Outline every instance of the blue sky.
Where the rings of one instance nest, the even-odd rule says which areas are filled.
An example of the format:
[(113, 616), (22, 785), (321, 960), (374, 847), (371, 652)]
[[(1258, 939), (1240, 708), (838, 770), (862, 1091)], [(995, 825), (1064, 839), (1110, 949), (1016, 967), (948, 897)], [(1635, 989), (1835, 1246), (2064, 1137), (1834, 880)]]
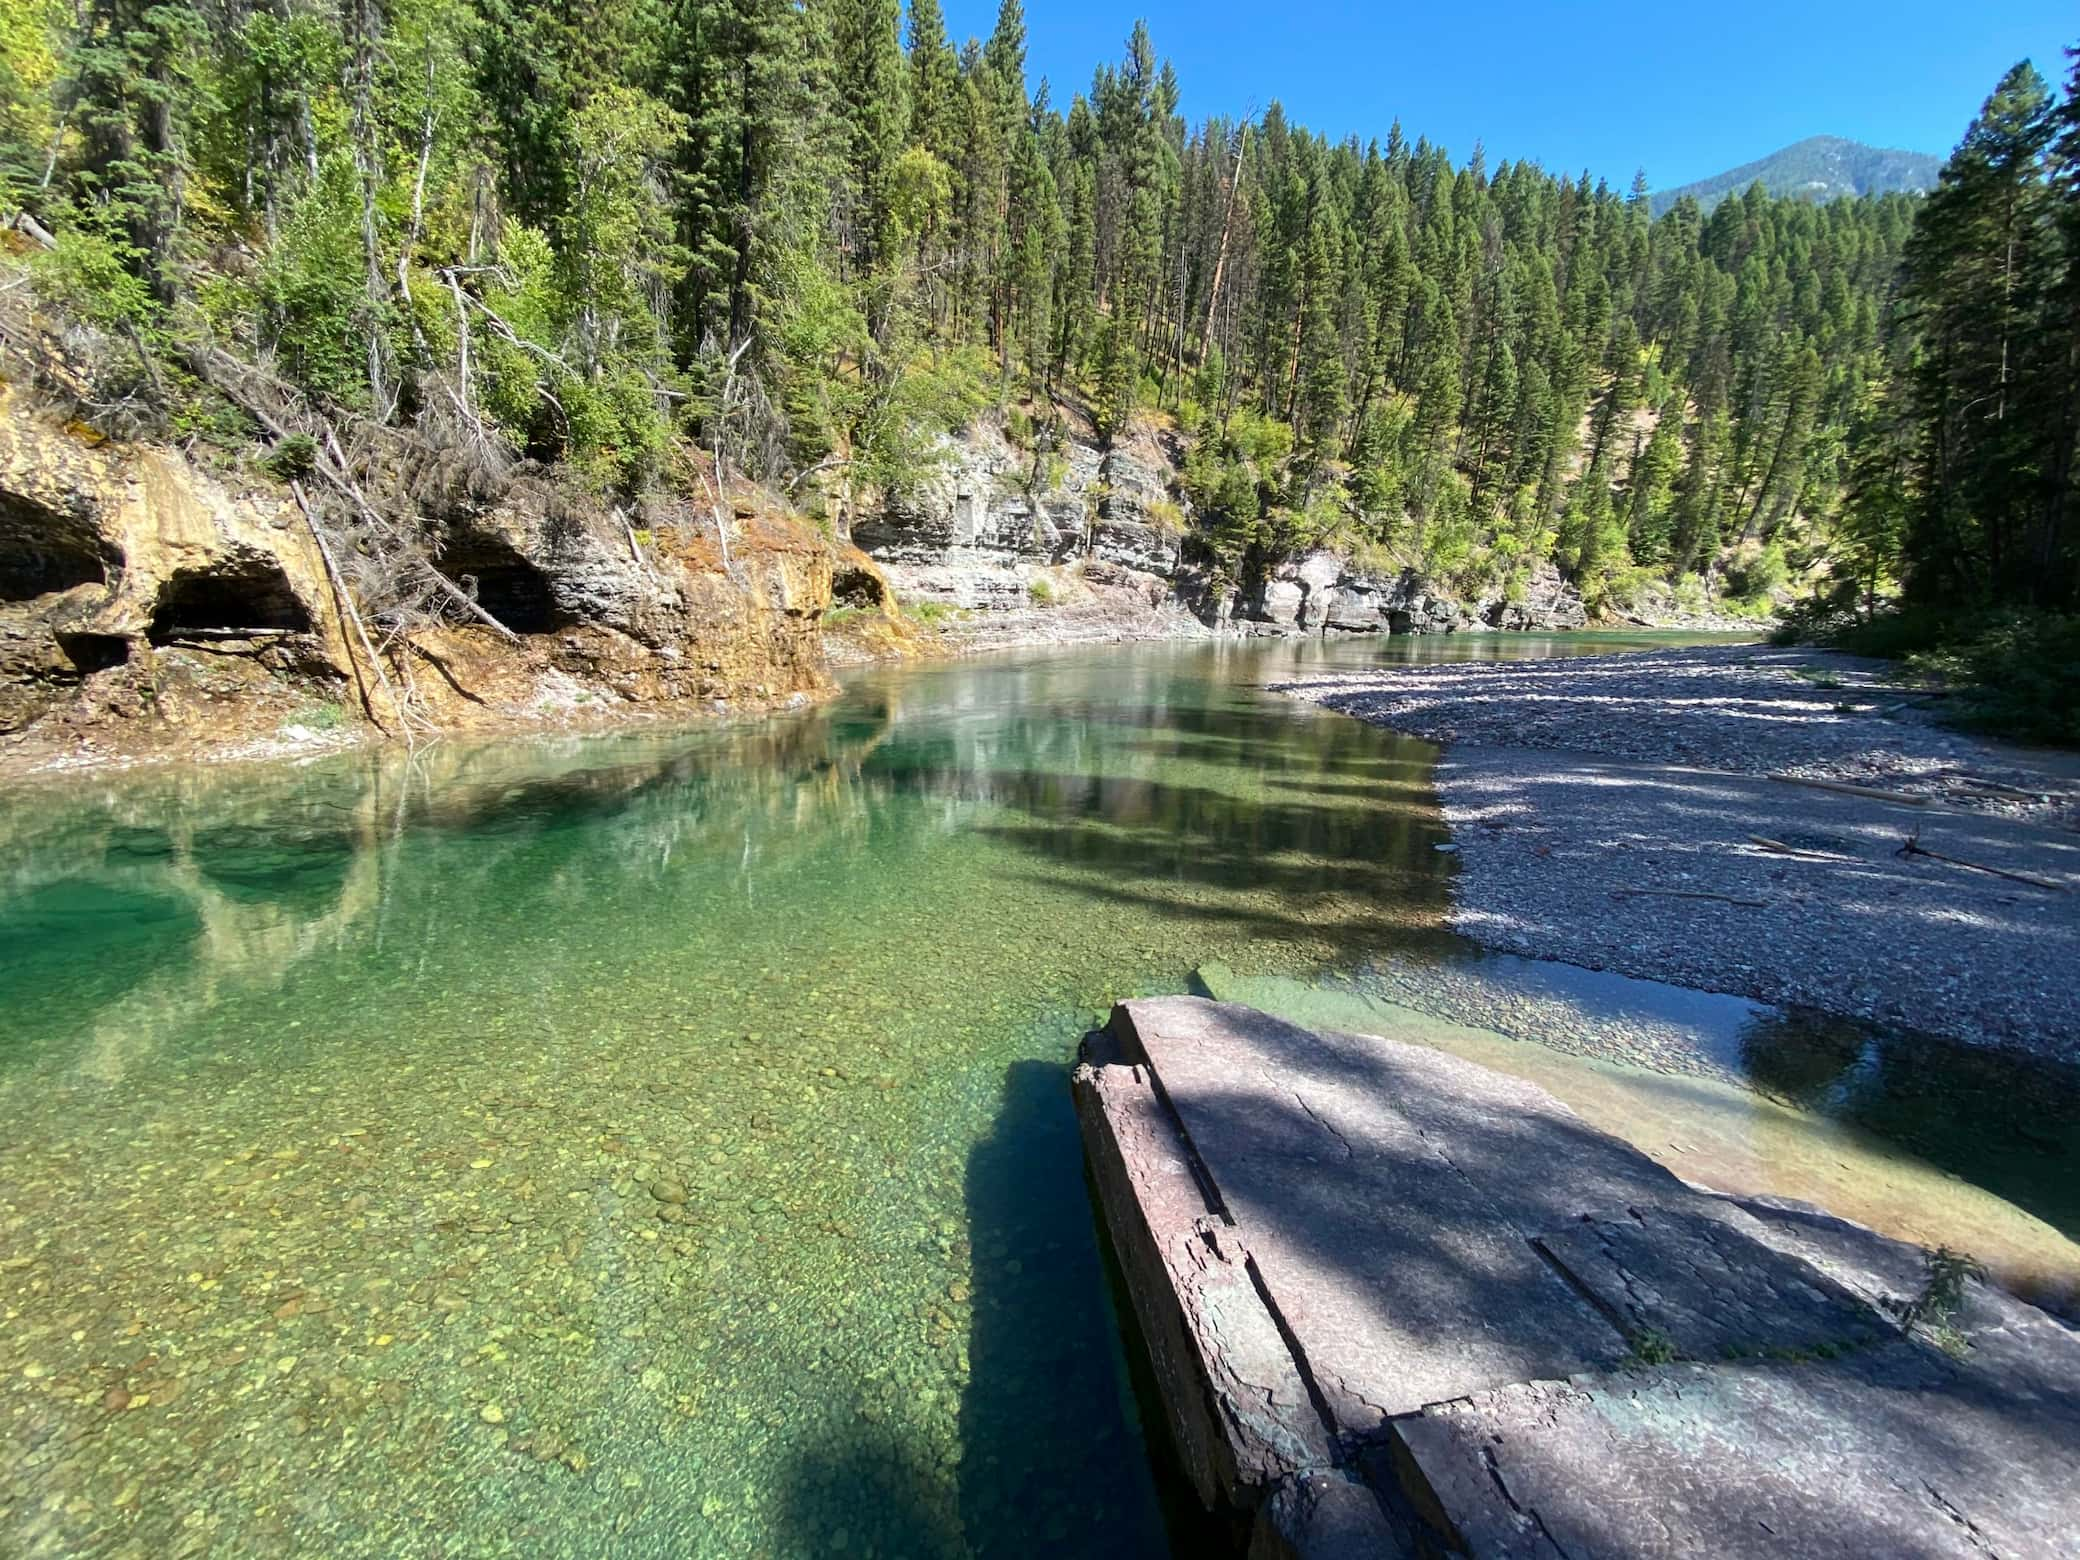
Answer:
[[(1050, 77), (1058, 106), (1088, 87), (1094, 65), (1117, 58), (1137, 13), (1181, 75), (1185, 115), (1240, 114), (1278, 98), (1291, 118), (1327, 135), (1383, 136), (1398, 114), (1408, 134), (1443, 143), (1461, 162), (1479, 138), (1490, 161), (1530, 157), (1557, 171), (1589, 171), (1622, 186), (1643, 165), (1655, 187), (1669, 187), (1746, 162), (1810, 134), (1836, 134), (1876, 144), (1946, 154), (2003, 71), (2025, 55), (2055, 84), (2066, 75), (2063, 48), (2080, 41), (2080, 9), (2069, 0), (1894, 0), (1890, 3), (1692, 0), (1596, 5), (1555, 0), (1421, 0), (1415, 4), (1336, 4), (1315, 0), (1026, 0), (1030, 78)], [(992, 30), (998, 0), (942, 0), (955, 43)]]

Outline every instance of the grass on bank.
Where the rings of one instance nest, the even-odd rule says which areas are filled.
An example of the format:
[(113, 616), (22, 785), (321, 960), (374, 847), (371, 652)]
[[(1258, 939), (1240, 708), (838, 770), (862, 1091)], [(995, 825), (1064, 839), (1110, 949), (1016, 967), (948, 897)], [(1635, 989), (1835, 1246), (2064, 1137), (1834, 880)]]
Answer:
[(1899, 661), (1910, 676), (1951, 695), (1943, 716), (1951, 723), (1983, 734), (2025, 742), (2080, 748), (2080, 616), (2033, 610), (1942, 611), (1896, 606), (1866, 618), (1808, 613), (1789, 615), (1774, 637), (1776, 643), (1812, 642), (1850, 653)]

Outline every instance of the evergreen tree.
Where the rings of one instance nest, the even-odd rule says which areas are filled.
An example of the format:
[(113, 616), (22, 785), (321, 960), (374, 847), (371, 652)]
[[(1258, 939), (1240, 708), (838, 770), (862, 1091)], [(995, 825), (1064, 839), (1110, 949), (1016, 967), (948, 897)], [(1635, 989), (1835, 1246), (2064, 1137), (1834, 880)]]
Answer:
[[(1618, 579), (1626, 556), (1678, 574), (1714, 568), (1722, 550), (1865, 524), (1868, 470), (1897, 468), (1911, 523), (1898, 570), (1927, 596), (2071, 598), (2075, 360), (2080, 360), (2080, 112), (2022, 68), (2003, 83), (1928, 202), (1890, 196), (1818, 207), (1752, 190), (1706, 214), (1689, 201), (1654, 219), (1642, 180), (1626, 191), (1389, 133), (1381, 145), (1326, 141), (1271, 107), (1250, 122), (1180, 120), (1180, 82), (1143, 25), (1063, 110), (1025, 86), (1028, 25), (1020, 0), (1001, 0), (987, 41), (952, 46), (938, 1), (716, 0), (80, 0), (20, 0), (0, 27), (0, 188), (59, 236), (44, 287), (125, 344), (155, 401), (178, 399), (164, 372), (201, 333), (259, 354), (325, 404), (391, 423), (442, 418), (624, 488), (651, 481), (681, 437), (776, 482), (836, 471), (840, 506), (914, 477), (935, 430), (1032, 394), (1045, 427), (1081, 410), (1108, 436), (1125, 429), (1145, 395), (1191, 413), (1191, 492), (1216, 553), (1234, 563), (1331, 532), (1403, 549), (1409, 563), (1492, 583), (1554, 553), (1588, 585)], [(244, 251), (251, 261), (216, 274), (206, 256)], [(1860, 441), (1901, 440), (1889, 465)]]
[(1912, 585), (1930, 598), (2028, 597), (2032, 560), (2024, 543), (2025, 515), (2041, 477), (2024, 400), (2026, 348), (2049, 265), (2043, 156), (2052, 136), (2049, 91), (2026, 61), (2006, 74), (1973, 123), (1919, 216), (1902, 260), (1902, 307), (1919, 345), (1911, 379), (1921, 422), (1921, 490), (1910, 547), (1917, 561)]

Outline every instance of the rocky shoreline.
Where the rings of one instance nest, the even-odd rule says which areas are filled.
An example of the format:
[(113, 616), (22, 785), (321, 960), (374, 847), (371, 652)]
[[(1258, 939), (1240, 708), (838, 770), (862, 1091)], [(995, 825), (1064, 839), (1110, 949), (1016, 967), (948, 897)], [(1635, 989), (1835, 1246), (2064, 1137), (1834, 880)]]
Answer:
[(1435, 780), (1460, 863), (1450, 921), (1459, 932), (1497, 949), (1872, 1021), (2080, 1065), (2080, 996), (2069, 979), (2080, 955), (2080, 782), (1946, 730), (1879, 683), (1873, 666), (1806, 651), (1718, 646), (1569, 660), (1429, 666), (1281, 683), (1274, 690), (1444, 744)]
[[(1514, 585), (1466, 598), (1405, 562), (1322, 547), (1282, 556), (1249, 553), (1234, 579), (1216, 572), (1190, 541), (1192, 513), (1181, 480), (1183, 450), (1173, 435), (1142, 427), (1109, 447), (1073, 430), (1055, 447), (1023, 447), (1010, 441), (1000, 420), (985, 417), (958, 435), (941, 436), (929, 474), (904, 491), (886, 494), (852, 518), (849, 539), (880, 567), (898, 601), (928, 626), (922, 652), (958, 654), (1023, 646), (1202, 637), (1579, 631), (1600, 625), (1702, 632), (1755, 632), (1758, 621), (1679, 601), (1667, 588), (1647, 593), (1629, 615), (1605, 625), (1592, 623), (1579, 592), (1548, 562)], [(840, 634), (832, 644), (838, 663), (889, 658), (888, 650), (859, 652)]]
[[(862, 641), (886, 650), (919, 640), (874, 563), (751, 487), (734, 490), (724, 546), (711, 508), (660, 492), (626, 512), (557, 485), (552, 473), (521, 469), (495, 494), (450, 499), (427, 515), (415, 558), (375, 560), (321, 541), (318, 521), (278, 475), (222, 458), (210, 462), (176, 447), (109, 440), (19, 388), (0, 383), (0, 773), (19, 775), (156, 761), (286, 756), (322, 752), (381, 736), (417, 742), (457, 731), (566, 730), (786, 706), (834, 692), (823, 627), (839, 604), (872, 619)], [(355, 569), (416, 568), (441, 584), (437, 608), (384, 621), (349, 606)]]
[[(1413, 570), (1322, 551), (1250, 561), (1239, 582), (1219, 578), (1193, 556), (1176, 439), (1145, 427), (1110, 447), (1073, 431), (1048, 451), (1016, 448), (994, 418), (945, 439), (925, 476), (849, 515), (851, 539), (834, 538), (761, 489), (736, 491), (725, 549), (709, 508), (660, 492), (624, 513), (523, 471), (501, 493), (425, 516), (427, 558), (453, 598), (423, 621), (364, 624), (345, 606), (337, 571), (284, 481), (247, 463), (202, 461), (180, 449), (108, 440), (22, 390), (0, 386), (0, 774), (15, 776), (160, 762), (310, 756), (382, 737), (432, 738), (454, 731), (576, 730), (786, 707), (834, 692), (833, 667), (1034, 647), (1222, 636), (1580, 630), (1588, 624), (1580, 597), (1547, 565), (1507, 596), (1462, 601)], [(1651, 614), (1689, 627), (1671, 599)]]
[(1550, 565), (1539, 569), (1518, 591), (1461, 601), (1405, 564), (1357, 559), (1323, 547), (1286, 557), (1250, 557), (1235, 580), (1218, 577), (1187, 543), (1192, 515), (1180, 482), (1182, 450), (1173, 436), (1144, 428), (1109, 446), (1072, 432), (1057, 448), (1021, 448), (990, 418), (955, 436), (941, 437), (929, 475), (851, 518), (850, 540), (883, 568), (900, 601), (1012, 621), (1033, 609), (1115, 592), (1216, 632), (1377, 634), (1527, 629), (1568, 632), (1588, 623), (1581, 597)]

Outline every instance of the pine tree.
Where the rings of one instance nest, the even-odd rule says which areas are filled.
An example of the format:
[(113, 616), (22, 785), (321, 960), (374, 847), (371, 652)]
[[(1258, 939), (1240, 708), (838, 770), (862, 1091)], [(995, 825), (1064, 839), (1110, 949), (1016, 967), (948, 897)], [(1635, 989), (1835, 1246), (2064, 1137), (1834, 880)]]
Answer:
[(910, 76), (911, 132), (913, 140), (950, 165), (959, 155), (960, 114), (959, 99), (960, 86), (957, 60), (947, 37), (940, 0), (908, 0), (908, 51)]
[(133, 328), (176, 299), (188, 271), (182, 228), (191, 162), (193, 121), (208, 88), (200, 76), (206, 30), (199, 14), (189, 5), (156, 0), (88, 0), (67, 58), (60, 101), (78, 132), (78, 151), (66, 173), (81, 236), (95, 239), (105, 260), (80, 257), (83, 263), (116, 267), (142, 284), (143, 290), (117, 302), (113, 316)]
[(1921, 347), (1912, 379), (1922, 426), (1922, 494), (1910, 547), (1916, 561), (1911, 587), (1929, 599), (2029, 598), (2032, 559), (2022, 542), (2023, 516), (2041, 476), (2024, 409), (2021, 367), (2042, 286), (2049, 275), (2043, 156), (2052, 134), (2049, 93), (2027, 61), (2008, 72), (1974, 121), (1920, 214), (1902, 260), (1902, 304)]

